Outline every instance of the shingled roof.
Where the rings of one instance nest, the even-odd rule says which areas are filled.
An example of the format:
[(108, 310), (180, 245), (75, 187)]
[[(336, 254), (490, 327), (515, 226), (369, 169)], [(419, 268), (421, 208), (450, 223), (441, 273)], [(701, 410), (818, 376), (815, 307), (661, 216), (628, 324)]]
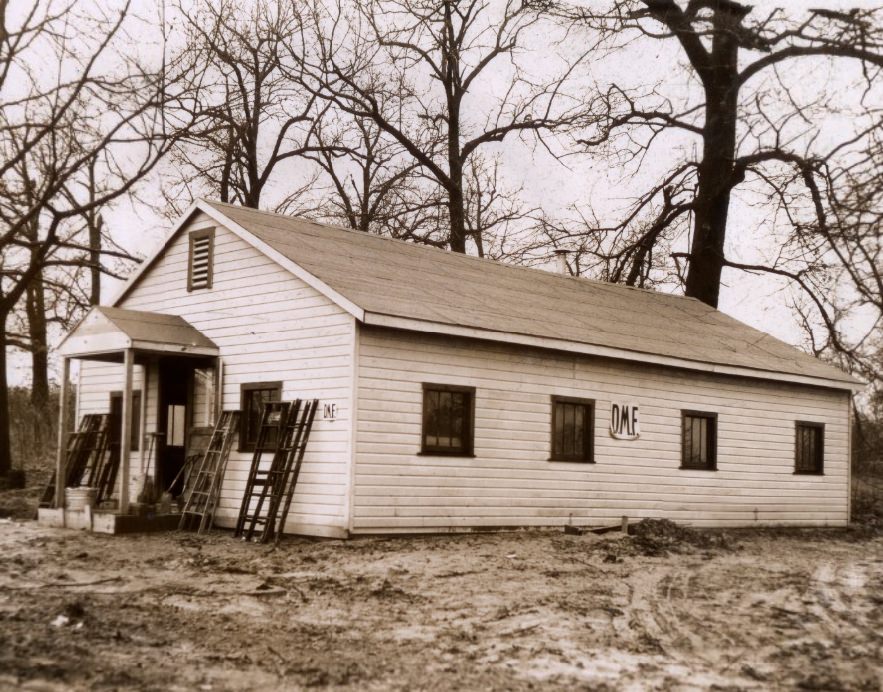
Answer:
[(676, 362), (682, 366), (724, 372), (733, 369), (759, 371), (757, 376), (813, 378), (839, 383), (846, 389), (859, 383), (838, 369), (694, 299), (568, 276), (537, 269), (525, 268), (280, 215), (204, 200), (196, 206), (237, 232), (245, 232), (301, 268), (365, 313), (358, 316), (363, 322), (447, 333), (461, 333), (510, 342), (545, 344), (565, 350), (578, 350), (653, 362)]
[(102, 306), (94, 306), (70, 333), (66, 335), (58, 347), (61, 354), (74, 357), (110, 353), (121, 358), (122, 349), (133, 348), (140, 351), (183, 353), (202, 355), (217, 355), (218, 349), (214, 342), (196, 329), (180, 316)]

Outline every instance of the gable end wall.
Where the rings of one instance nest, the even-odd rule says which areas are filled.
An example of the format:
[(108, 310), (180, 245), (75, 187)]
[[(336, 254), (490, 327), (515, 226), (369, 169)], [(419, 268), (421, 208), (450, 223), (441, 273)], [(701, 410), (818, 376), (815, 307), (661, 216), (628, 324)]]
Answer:
[[(320, 398), (320, 410), (315, 421), (287, 526), (289, 532), (335, 536), (344, 535), (348, 524), (348, 495), (350, 475), (350, 432), (355, 324), (353, 317), (201, 212), (196, 215), (117, 306), (181, 316), (219, 345), (224, 363), (223, 409), (240, 409), (240, 385), (248, 382), (283, 381), (283, 399)], [(108, 411), (110, 391), (121, 389), (122, 366), (82, 362), (79, 414)], [(213, 288), (187, 292), (188, 232), (193, 230), (215, 227)], [(225, 477), (216, 523), (226, 527), (235, 524), (252, 455), (233, 450)], [(150, 373), (147, 431), (156, 430), (156, 371)], [(141, 457), (133, 452), (133, 499), (140, 487), (138, 479)], [(325, 403), (336, 403), (337, 415), (334, 421), (323, 420), (321, 406)], [(141, 367), (136, 373), (135, 388), (139, 388), (143, 375)]]

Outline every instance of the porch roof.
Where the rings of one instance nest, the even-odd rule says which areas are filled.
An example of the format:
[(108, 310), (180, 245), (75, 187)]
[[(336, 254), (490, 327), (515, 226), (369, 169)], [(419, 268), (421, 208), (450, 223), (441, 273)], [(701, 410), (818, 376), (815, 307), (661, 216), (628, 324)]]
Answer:
[(220, 353), (217, 345), (180, 316), (102, 306), (94, 306), (79, 324), (68, 334), (59, 347), (59, 352), (66, 357), (120, 360), (125, 350), (132, 349), (138, 352), (171, 355), (204, 356), (216, 356)]

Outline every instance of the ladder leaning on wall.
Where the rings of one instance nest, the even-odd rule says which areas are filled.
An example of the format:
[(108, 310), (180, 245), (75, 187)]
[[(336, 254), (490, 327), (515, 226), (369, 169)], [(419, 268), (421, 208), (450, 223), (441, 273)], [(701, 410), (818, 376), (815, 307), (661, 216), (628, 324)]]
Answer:
[(291, 402), (270, 401), (264, 403), (257, 431), (251, 466), (244, 491), (243, 500), (234, 533), (236, 537), (244, 535), (246, 523), (253, 524), (263, 508), (263, 489), (266, 484), (278, 450), (282, 432), (288, 418)]
[[(115, 469), (111, 468), (112, 461), (105, 458), (108, 450), (110, 416), (106, 414), (87, 414), (82, 417), (78, 430), (68, 435), (62, 470), (64, 480), (63, 487), (80, 487), (86, 479), (86, 485), (98, 488), (97, 503), (110, 496), (116, 475)], [(56, 472), (53, 472), (40, 500), (39, 507), (50, 508), (55, 506)]]
[(179, 524), (179, 529), (196, 529), (198, 533), (207, 532), (211, 528), (220, 493), (222, 483), (233, 440), (238, 430), (240, 411), (224, 411), (216, 424), (207, 448), (197, 469), (190, 477), (192, 481), (184, 491), (186, 500)]
[[(254, 539), (266, 544), (272, 537), (277, 543), (283, 530), (290, 509), (305, 451), (319, 402), (315, 399), (305, 401), (298, 399), (289, 405), (276, 435), (275, 451), (269, 469), (260, 469), (261, 456), (256, 450), (249, 476), (249, 483), (244, 494), (235, 535), (240, 536), (245, 540)], [(268, 418), (266, 408), (261, 420)]]

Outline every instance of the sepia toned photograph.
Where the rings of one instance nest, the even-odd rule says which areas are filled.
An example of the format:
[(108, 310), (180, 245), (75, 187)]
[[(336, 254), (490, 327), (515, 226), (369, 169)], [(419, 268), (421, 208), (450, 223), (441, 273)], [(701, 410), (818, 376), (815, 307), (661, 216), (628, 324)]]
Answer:
[(883, 690), (883, 1), (869, 0), (0, 0), (0, 691), (449, 690), (674, 691)]

